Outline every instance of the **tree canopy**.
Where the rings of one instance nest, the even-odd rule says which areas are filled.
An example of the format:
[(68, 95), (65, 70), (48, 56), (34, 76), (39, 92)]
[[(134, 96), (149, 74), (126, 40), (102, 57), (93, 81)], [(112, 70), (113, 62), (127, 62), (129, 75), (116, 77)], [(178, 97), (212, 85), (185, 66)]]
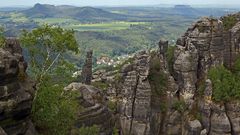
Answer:
[(30, 73), (33, 77), (34, 76), (37, 81), (37, 83), (41, 83), (42, 81), (47, 75), (59, 72), (59, 68), (66, 67), (70, 67), (72, 68), (66, 60), (64, 59), (65, 53), (70, 51), (75, 53), (79, 52), (77, 43), (74, 36), (74, 31), (72, 30), (65, 30), (59, 27), (51, 26), (47, 25), (43, 25), (29, 32), (29, 31), (24, 30), (20, 38), (20, 40), (23, 46), (27, 49), (28, 57), (30, 64), (30, 69), (29, 67)]

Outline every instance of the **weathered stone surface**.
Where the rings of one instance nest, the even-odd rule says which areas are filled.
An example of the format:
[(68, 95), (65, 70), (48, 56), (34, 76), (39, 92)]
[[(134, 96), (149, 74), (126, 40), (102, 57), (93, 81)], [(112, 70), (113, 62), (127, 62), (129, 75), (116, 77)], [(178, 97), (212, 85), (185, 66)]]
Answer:
[[(235, 135), (240, 134), (240, 110), (239, 101), (234, 101), (226, 103), (216, 103), (213, 99), (213, 85), (211, 80), (209, 80), (207, 74), (210, 68), (223, 65), (230, 69), (240, 52), (240, 22), (236, 23), (231, 29), (225, 30), (222, 19), (202, 18), (191, 26), (182, 37), (178, 39), (174, 52), (173, 65), (173, 72), (169, 73), (166, 58), (166, 51), (168, 46), (166, 41), (159, 41), (159, 52), (139, 52), (134, 58), (134, 62), (124, 65), (120, 73), (121, 79), (117, 85), (115, 84), (116, 97), (121, 100), (118, 100), (119, 110), (120, 131), (124, 135), (132, 134), (135, 135), (160, 135), (158, 134), (175, 135)], [(148, 78), (151, 67), (151, 58), (155, 58), (160, 64), (157, 70), (161, 71), (168, 77), (167, 86), (163, 95), (160, 96), (155, 94)], [(237, 14), (237, 20), (240, 21), (240, 14)]]
[(149, 122), (150, 104), (151, 90), (150, 85), (147, 78), (149, 73), (149, 63), (150, 57), (148, 53), (144, 51), (139, 53), (135, 55), (135, 60), (132, 65), (125, 65), (122, 71), (125, 76), (124, 77), (123, 85), (122, 89), (120, 93), (122, 97), (122, 100), (120, 104), (120, 122), (122, 126), (122, 133), (124, 134), (145, 135), (149, 134)]
[(93, 57), (92, 59), (93, 51), (91, 50), (87, 52), (85, 63), (82, 69), (81, 79), (80, 79), (82, 83), (87, 84), (91, 84), (92, 76), (92, 61)]
[(231, 126), (228, 116), (227, 118), (225, 107), (221, 105), (214, 104), (212, 109), (213, 111), (211, 115), (211, 123), (210, 134), (213, 135), (231, 135)]
[(231, 101), (233, 102), (228, 102), (226, 105), (226, 110), (227, 110), (226, 114), (227, 114), (231, 124), (232, 128), (233, 131), (231, 132), (235, 135), (236, 135), (240, 134), (240, 102), (238, 101)]
[(0, 48), (0, 125), (4, 131), (9, 135), (23, 134), (27, 134), (28, 129), (32, 126), (32, 131), (36, 131), (35, 130), (30, 119), (31, 108), (32, 102), (34, 96), (35, 86), (34, 82), (30, 79), (28, 77), (25, 71), (27, 67), (27, 65), (22, 55), (22, 50), (17, 39), (12, 38), (8, 38), (5, 48)]
[(194, 120), (192, 121), (188, 121), (188, 123), (186, 125), (185, 129), (186, 129), (184, 133), (182, 134), (187, 135), (200, 135), (202, 127), (200, 122), (198, 120)]
[(79, 91), (81, 94), (81, 96), (79, 100), (79, 104), (81, 108), (81, 110), (78, 115), (78, 119), (77, 119), (75, 124), (76, 128), (80, 128), (83, 126), (91, 126), (96, 125), (100, 126), (101, 134), (102, 135), (107, 135), (111, 133), (112, 129), (112, 123), (113, 118), (111, 113), (107, 107), (106, 102), (106, 98), (100, 90), (92, 86), (83, 84), (81, 83), (72, 83), (63, 89), (66, 91)]
[(197, 76), (198, 56), (198, 52), (194, 45), (189, 44), (191, 45), (187, 48), (189, 49), (187, 51), (186, 48), (181, 46), (177, 46), (174, 56), (175, 56), (174, 69), (174, 74), (175, 74), (174, 78), (176, 78), (179, 86), (180, 91), (180, 95), (182, 96), (186, 103), (191, 104), (194, 95), (196, 91), (196, 89), (195, 85), (197, 81)]

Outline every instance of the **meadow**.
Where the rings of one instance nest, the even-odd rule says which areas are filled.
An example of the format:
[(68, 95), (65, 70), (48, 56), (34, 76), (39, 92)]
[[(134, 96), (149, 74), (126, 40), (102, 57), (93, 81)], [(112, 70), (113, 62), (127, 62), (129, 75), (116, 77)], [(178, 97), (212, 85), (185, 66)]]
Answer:
[(144, 22), (136, 22), (118, 21), (109, 22), (91, 23), (82, 23), (77, 20), (73, 19), (65, 18), (34, 18), (33, 20), (41, 25), (44, 24), (57, 25), (67, 29), (73, 29), (77, 31), (102, 31), (117, 30), (121, 30), (130, 28), (130, 26), (134, 25), (147, 24)]

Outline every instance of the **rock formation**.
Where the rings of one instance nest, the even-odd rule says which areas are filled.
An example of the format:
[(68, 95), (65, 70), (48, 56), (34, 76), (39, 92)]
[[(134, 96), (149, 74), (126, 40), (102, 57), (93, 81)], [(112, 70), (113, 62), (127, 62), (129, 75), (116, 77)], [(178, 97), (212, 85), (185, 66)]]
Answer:
[[(75, 127), (79, 129), (83, 126), (87, 126), (85, 127), (96, 125), (100, 127), (101, 135), (107, 135), (111, 133), (112, 131), (112, 127), (114, 120), (111, 113), (107, 107), (107, 103), (106, 98), (100, 90), (92, 86), (83, 84), (81, 83), (73, 83), (64, 88), (65, 91), (76, 91), (80, 92), (81, 96), (80, 98), (79, 96), (79, 105), (81, 109), (81, 110), (78, 115), (78, 117), (75, 123)], [(77, 135), (79, 134), (71, 132), (73, 135)]]
[[(124, 65), (117, 75), (121, 78), (116, 80), (118, 85), (112, 85), (116, 88), (109, 88), (110, 91), (114, 89), (117, 94), (115, 95), (118, 100), (118, 110), (120, 126), (119, 129), (123, 135), (180, 135), (236, 135), (240, 133), (239, 126), (240, 119), (239, 106), (240, 102), (234, 101), (223, 104), (215, 102), (212, 98), (213, 88), (212, 81), (208, 78), (207, 74), (211, 68), (223, 65), (231, 69), (232, 66), (239, 54), (240, 36), (240, 19), (239, 15), (232, 15), (237, 17), (238, 22), (235, 23), (227, 30), (223, 19), (203, 18), (190, 27), (182, 37), (177, 41), (173, 56), (173, 65), (168, 65), (166, 52), (168, 48), (168, 41), (159, 41), (159, 50), (152, 52), (142, 51), (136, 54), (132, 63)], [(198, 96), (200, 86), (204, 84), (203, 97)], [(169, 66), (173, 66), (173, 72), (169, 73)], [(159, 94), (155, 90), (164, 90)], [(157, 76), (151, 76), (155, 74)]]
[(30, 79), (28, 77), (25, 71), (26, 71), (27, 65), (24, 59), (22, 54), (22, 50), (17, 39), (11, 38), (7, 38), (6, 44), (4, 48), (0, 48), (0, 134), (2, 135), (6, 134), (11, 135), (31, 135), (36, 134), (34, 127), (30, 119), (30, 115), (32, 102), (34, 96), (35, 86), (34, 82)]
[[(207, 18), (203, 18), (190, 27), (182, 37), (177, 40), (171, 60), (167, 51), (169, 47), (167, 41), (160, 40), (158, 49), (153, 51), (140, 51), (127, 63), (120, 68), (114, 71), (110, 71), (101, 70), (94, 73), (92, 82), (97, 82), (106, 83), (108, 87), (106, 92), (108, 100), (117, 103), (116, 111), (114, 113), (116, 120), (114, 125), (122, 135), (236, 135), (240, 134), (240, 101), (217, 102), (213, 99), (214, 87), (212, 80), (209, 79), (208, 73), (211, 68), (224, 65), (227, 69), (232, 69), (232, 66), (238, 57), (240, 49), (240, 14), (239, 14), (223, 17), (219, 19)], [(71, 84), (67, 89), (78, 90), (82, 92), (81, 104), (85, 108), (83, 112), (79, 114), (79, 119), (76, 125), (80, 128), (83, 124), (90, 126), (94, 124), (100, 124), (103, 129), (109, 129), (109, 121), (100, 122), (100, 119), (112, 118), (109, 113), (104, 100), (105, 96), (98, 90), (90, 86), (77, 83)], [(89, 84), (92, 77), (91, 66), (91, 52), (89, 52), (83, 71), (83, 82)], [(235, 17), (234, 21), (226, 22), (229, 16)], [(102, 130), (106, 133), (111, 133), (111, 130)]]
[(85, 63), (82, 69), (81, 80), (82, 83), (87, 84), (91, 84), (92, 76), (92, 61), (93, 57), (92, 59), (93, 51), (91, 50), (87, 52)]

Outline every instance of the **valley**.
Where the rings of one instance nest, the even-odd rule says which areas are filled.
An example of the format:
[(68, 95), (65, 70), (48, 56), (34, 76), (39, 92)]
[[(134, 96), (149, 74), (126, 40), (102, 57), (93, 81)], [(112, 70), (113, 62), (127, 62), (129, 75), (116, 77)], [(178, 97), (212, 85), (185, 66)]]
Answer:
[[(109, 57), (115, 58), (122, 55), (131, 54), (142, 49), (149, 49), (154, 48), (156, 43), (158, 42), (160, 38), (169, 40), (172, 45), (176, 42), (177, 38), (186, 30), (188, 26), (198, 19), (203, 16), (212, 16), (217, 17), (229, 13), (227, 9), (215, 8), (213, 9), (185, 7), (178, 6), (174, 7), (114, 7), (86, 7), (64, 6), (59, 6), (36, 4), (34, 7), (18, 11), (10, 11), (0, 12), (0, 24), (5, 28), (7, 36), (19, 36), (15, 34), (20, 34), (22, 29), (30, 30), (39, 26), (46, 24), (62, 27), (66, 29), (72, 29), (76, 32), (75, 36), (81, 49), (80, 55), (75, 55), (69, 54), (68, 59), (81, 67), (82, 67), (84, 54), (88, 49), (93, 49), (94, 53), (94, 65), (97, 66), (96, 61), (99, 57), (107, 55)], [(230, 11), (233, 12), (238, 9), (232, 10)]]

